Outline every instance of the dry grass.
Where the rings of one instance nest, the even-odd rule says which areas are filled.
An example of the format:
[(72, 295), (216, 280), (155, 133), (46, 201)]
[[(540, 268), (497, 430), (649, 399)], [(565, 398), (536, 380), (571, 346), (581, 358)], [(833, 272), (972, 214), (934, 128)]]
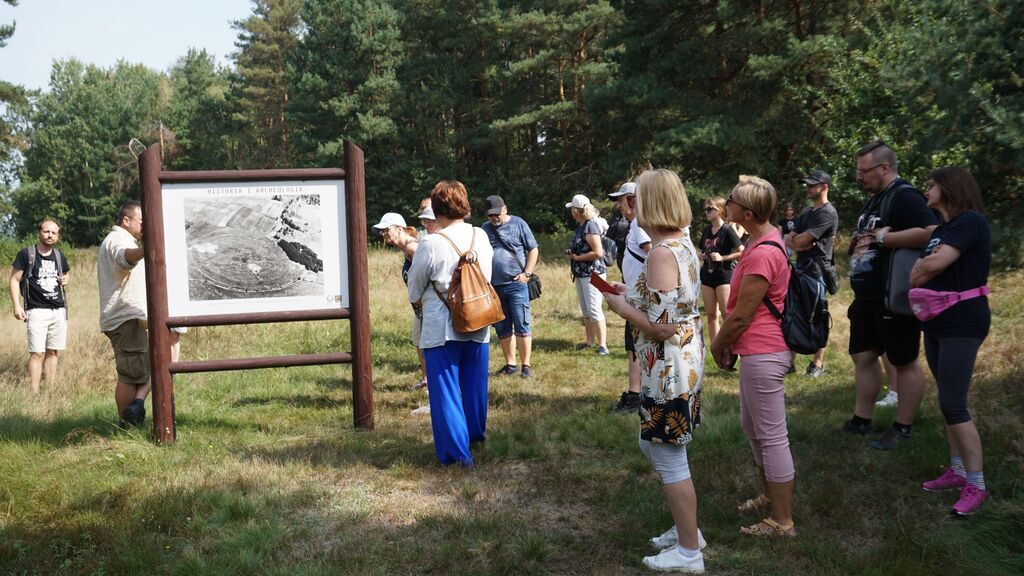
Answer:
[[(98, 331), (94, 264), (91, 251), (80, 251), (75, 261), (70, 344), (63, 357), (61, 379), (36, 398), (23, 387), (24, 331), (4, 306), (0, 352), (0, 574), (640, 574), (647, 539), (671, 523), (656, 478), (635, 446), (636, 418), (606, 413), (626, 382), (621, 320), (608, 318), (612, 357), (602, 358), (572, 350), (584, 335), (566, 267), (560, 259), (540, 266), (546, 293), (534, 306), (536, 379), (492, 378), (488, 442), (475, 450), (476, 469), (440, 468), (434, 461), (429, 419), (408, 414), (426, 398), (408, 387), (418, 379), (415, 353), (407, 341), (410, 319), (395, 253), (374, 250), (370, 259), (376, 418), (375, 432), (353, 431), (349, 372), (346, 367), (302, 368), (187, 376), (176, 381), (179, 438), (173, 447), (156, 447), (145, 432), (113, 432), (113, 372), (108, 342)], [(852, 367), (845, 352), (847, 292), (836, 300), (835, 344), (826, 358), (830, 373), (819, 381), (792, 376), (787, 382), (791, 433), (798, 474), (796, 513), (802, 536), (792, 542), (752, 542), (737, 535), (737, 526), (757, 519), (736, 515), (735, 504), (755, 491), (749, 451), (738, 423), (735, 377), (708, 369), (705, 423), (690, 450), (703, 529), (709, 540), (708, 570), (718, 574), (1020, 574), (1024, 510), (1019, 479), (1024, 468), (1021, 370), (1024, 273), (1014, 272), (993, 279), (994, 328), (982, 351), (972, 402), (985, 441), (989, 482), (998, 498), (980, 517), (957, 523), (945, 516), (949, 498), (921, 493), (915, 485), (946, 460), (941, 421), (932, 391), (927, 396), (912, 444), (891, 455), (869, 451), (861, 441), (832, 433), (852, 407)], [(347, 323), (315, 323), (192, 330), (182, 342), (186, 359), (347, 349)], [(556, 255), (559, 239), (547, 239), (541, 252)], [(491, 368), (502, 363), (495, 343)], [(892, 412), (878, 412), (883, 425)]]

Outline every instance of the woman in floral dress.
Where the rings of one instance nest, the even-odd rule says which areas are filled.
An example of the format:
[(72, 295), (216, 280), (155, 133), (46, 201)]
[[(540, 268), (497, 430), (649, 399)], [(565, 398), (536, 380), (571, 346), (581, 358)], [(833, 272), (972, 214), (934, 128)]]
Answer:
[(669, 170), (647, 170), (637, 180), (637, 216), (639, 225), (651, 236), (652, 249), (634, 286), (616, 285), (617, 294), (604, 294), (610, 308), (632, 324), (641, 369), (640, 447), (661, 477), (663, 488), (675, 525), (662, 535), (651, 539), (651, 544), (662, 550), (659, 554), (644, 558), (645, 567), (662, 571), (703, 572), (702, 539), (697, 528), (695, 492), (688, 465), (686, 447), (700, 421), (700, 397), (705, 357), (699, 307), (700, 284), (698, 255), (689, 237), (689, 227), (692, 217), (685, 191), (677, 175)]

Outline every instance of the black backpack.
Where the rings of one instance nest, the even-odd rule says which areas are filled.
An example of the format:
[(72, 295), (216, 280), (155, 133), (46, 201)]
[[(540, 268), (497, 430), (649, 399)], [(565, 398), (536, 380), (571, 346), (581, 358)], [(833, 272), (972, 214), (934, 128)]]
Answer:
[[(831, 317), (828, 310), (827, 301), (821, 292), (819, 279), (816, 275), (800, 269), (789, 262), (791, 275), (785, 300), (785, 308), (781, 314), (765, 294), (763, 302), (774, 317), (780, 320), (783, 334), (789, 348), (799, 354), (810, 355), (827, 345), (831, 323)], [(775, 241), (767, 241), (763, 243), (776, 246), (786, 255), (785, 249)]]

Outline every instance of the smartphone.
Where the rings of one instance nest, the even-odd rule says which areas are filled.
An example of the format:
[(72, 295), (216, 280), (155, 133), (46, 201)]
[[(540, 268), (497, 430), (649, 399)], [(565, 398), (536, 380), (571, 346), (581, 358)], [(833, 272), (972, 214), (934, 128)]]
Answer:
[(602, 292), (616, 294), (617, 292), (614, 287), (607, 282), (596, 273), (592, 273), (590, 278), (590, 282), (593, 286), (597, 288)]

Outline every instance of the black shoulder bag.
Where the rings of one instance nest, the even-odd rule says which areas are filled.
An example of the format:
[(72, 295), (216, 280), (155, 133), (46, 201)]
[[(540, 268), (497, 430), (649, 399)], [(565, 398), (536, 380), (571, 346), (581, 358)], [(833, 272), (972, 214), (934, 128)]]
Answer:
[[(528, 276), (527, 286), (529, 295), (529, 300), (532, 301), (538, 298), (542, 295), (542, 286), (541, 281), (538, 275), (531, 272)], [(486, 233), (500, 244), (511, 254), (513, 258), (520, 267), (522, 272), (525, 273), (525, 265), (519, 261), (516, 252), (512, 247), (508, 245), (496, 230), (492, 231), (489, 229), (485, 229)]]

